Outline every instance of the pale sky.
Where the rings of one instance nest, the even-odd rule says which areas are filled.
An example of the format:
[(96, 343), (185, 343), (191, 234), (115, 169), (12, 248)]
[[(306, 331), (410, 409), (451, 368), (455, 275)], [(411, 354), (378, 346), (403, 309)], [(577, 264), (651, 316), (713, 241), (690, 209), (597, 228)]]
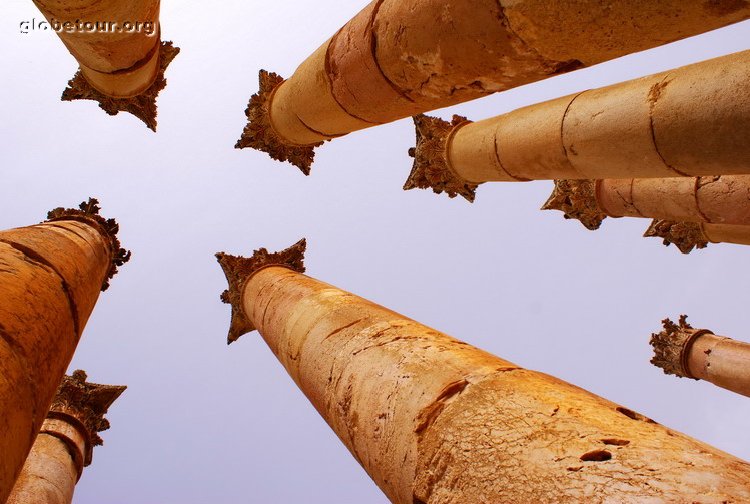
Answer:
[[(107, 415), (112, 425), (76, 489), (75, 504), (386, 503), (386, 499), (294, 385), (256, 332), (226, 347), (229, 307), (218, 300), (226, 281), (212, 254), (220, 250), (242, 255), (262, 246), (276, 250), (308, 237), (307, 273), (529, 368), (552, 374), (742, 458), (750, 458), (750, 400), (705, 383), (667, 377), (650, 364), (649, 334), (659, 329), (661, 319), (687, 313), (693, 325), (747, 341), (748, 248), (717, 244), (687, 256), (641, 236), (650, 222), (645, 219), (608, 219), (595, 233), (555, 212), (538, 211), (552, 189), (552, 182), (486, 184), (480, 187), (475, 205), (423, 191), (400, 190), (412, 164), (406, 150), (415, 144), (411, 119), (351, 134), (319, 148), (311, 177), (256, 151), (232, 149), (245, 123), (244, 108), (256, 88), (259, 67), (290, 77), (297, 65), (365, 5), (367, 1), (297, 0), (162, 3), (162, 34), (183, 50), (167, 72), (168, 85), (159, 98), (159, 126), (156, 135), (127, 113), (110, 118), (92, 102), (61, 102), (59, 97), (78, 66), (53, 32), (20, 33), (19, 22), (41, 17), (30, 0), (6, 0), (0, 8), (0, 64), (5, 74), (0, 110), (3, 123), (0, 141), (0, 230), (40, 222), (54, 206), (74, 206), (91, 195), (100, 198), (104, 215), (120, 221), (122, 242), (134, 255), (99, 300), (69, 370), (85, 368), (91, 381), (129, 386)], [(588, 88), (597, 87), (750, 48), (750, 21), (708, 34), (437, 112), (445, 118), (456, 112), (475, 120)]]

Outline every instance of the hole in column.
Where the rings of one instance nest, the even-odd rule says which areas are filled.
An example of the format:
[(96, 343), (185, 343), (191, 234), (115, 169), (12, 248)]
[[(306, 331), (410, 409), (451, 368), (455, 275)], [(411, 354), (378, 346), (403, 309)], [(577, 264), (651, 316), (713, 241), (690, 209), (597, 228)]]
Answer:
[(594, 461), (598, 462), (610, 460), (612, 456), (611, 452), (604, 450), (593, 450), (580, 456), (580, 460), (585, 461)]
[(650, 423), (655, 423), (654, 421), (643, 415), (624, 407), (616, 407), (616, 411), (634, 420), (642, 421)]

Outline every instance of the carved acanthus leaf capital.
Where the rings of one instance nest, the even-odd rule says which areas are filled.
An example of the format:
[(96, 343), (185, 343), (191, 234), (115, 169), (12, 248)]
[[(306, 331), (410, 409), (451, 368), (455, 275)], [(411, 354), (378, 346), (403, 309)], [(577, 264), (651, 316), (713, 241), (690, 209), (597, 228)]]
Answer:
[(688, 254), (695, 248), (699, 249), (706, 248), (709, 242), (703, 231), (700, 223), (690, 222), (684, 222), (654, 219), (644, 235), (644, 237), (658, 237), (663, 239), (663, 243), (666, 247), (673, 243), (684, 254)]
[(103, 445), (103, 440), (97, 433), (109, 429), (110, 425), (108, 421), (104, 416), (115, 400), (126, 390), (127, 386), (104, 385), (86, 382), (87, 376), (83, 370), (77, 370), (72, 375), (64, 377), (50, 408), (49, 417), (64, 416), (72, 417), (79, 421), (85, 428), (90, 442), (87, 444), (84, 465), (90, 465), (92, 457), (93, 447)]
[(551, 195), (543, 206), (541, 210), (558, 210), (564, 212), (564, 219), (578, 219), (588, 230), (595, 230), (599, 228), (602, 222), (607, 216), (598, 205), (596, 197), (596, 180), (583, 180), (555, 180), (555, 186)]
[(156, 132), (157, 120), (156, 122), (157, 110), (156, 99), (161, 90), (166, 87), (167, 82), (164, 76), (166, 69), (179, 52), (179, 48), (173, 46), (171, 41), (161, 42), (158, 60), (159, 67), (156, 78), (152, 85), (142, 93), (133, 97), (123, 98), (110, 97), (93, 88), (84, 77), (80, 69), (69, 82), (61, 97), (62, 101), (91, 100), (98, 102), (101, 109), (110, 115), (116, 115), (120, 112), (130, 113), (145, 123), (149, 129)]
[(314, 158), (314, 148), (320, 146), (323, 142), (303, 146), (291, 144), (281, 137), (274, 129), (271, 122), (270, 111), (272, 97), (276, 88), (283, 83), (284, 79), (275, 73), (259, 70), (259, 91), (251, 97), (245, 112), (248, 122), (235, 146), (239, 149), (250, 147), (268, 153), (271, 158), (280, 161), (287, 161), (301, 170), (305, 175), (309, 175)]
[(409, 155), (415, 158), (412, 169), (403, 187), (404, 191), (416, 188), (430, 188), (437, 194), (444, 192), (451, 198), (460, 195), (470, 202), (474, 201), (478, 185), (467, 181), (461, 177), (451, 168), (448, 156), (448, 144), (453, 134), (461, 127), (470, 123), (465, 117), (454, 115), (451, 122), (421, 114), (413, 117), (416, 129), (416, 147), (409, 150)]
[(221, 294), (221, 301), (231, 305), (232, 311), (228, 340), (229, 344), (237, 340), (243, 335), (254, 330), (254, 326), (245, 313), (243, 306), (242, 297), (245, 284), (253, 274), (263, 268), (270, 266), (278, 266), (285, 267), (304, 274), (304, 255), (307, 241), (303, 238), (292, 246), (279, 252), (269, 253), (267, 249), (261, 248), (255, 251), (250, 258), (235, 256), (220, 252), (216, 254), (217, 259), (225, 274), (228, 284), (228, 289)]
[(681, 315), (677, 324), (673, 323), (669, 318), (662, 320), (663, 328), (661, 332), (652, 334), (650, 343), (654, 350), (654, 356), (650, 362), (656, 366), (662, 368), (665, 374), (695, 379), (690, 373), (687, 363), (690, 347), (696, 338), (704, 334), (712, 334), (710, 330), (697, 330), (687, 323), (687, 315)]
[(106, 291), (109, 287), (109, 281), (118, 273), (118, 268), (128, 262), (131, 257), (131, 252), (121, 247), (117, 234), (119, 231), (119, 225), (115, 219), (106, 219), (99, 214), (100, 211), (99, 202), (96, 198), (89, 198), (88, 200), (81, 203), (77, 209), (58, 207), (48, 212), (47, 217), (47, 222), (65, 220), (74, 220), (83, 222), (94, 227), (106, 238), (110, 241), (112, 254), (112, 261), (111, 266), (102, 286), (102, 291)]

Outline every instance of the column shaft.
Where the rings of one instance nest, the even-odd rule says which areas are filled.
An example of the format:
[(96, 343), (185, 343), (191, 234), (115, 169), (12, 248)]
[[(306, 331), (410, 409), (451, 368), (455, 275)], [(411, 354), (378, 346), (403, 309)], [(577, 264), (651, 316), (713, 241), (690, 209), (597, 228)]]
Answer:
[[(741, 139), (750, 135), (750, 98), (746, 98), (750, 79), (750, 50), (639, 79), (550, 101), (466, 126), (457, 132), (450, 145), (450, 163), (460, 177), (475, 183), (496, 180), (512, 180), (506, 173), (525, 179), (636, 178), (694, 175), (744, 174), (748, 172), (748, 153)], [(480, 145), (497, 151), (494, 164), (478, 163), (475, 149)], [(488, 135), (493, 141), (479, 144), (472, 138)]]
[(37, 437), (9, 498), (6, 504), (71, 504), (76, 483), (79, 477), (78, 467), (72, 455), (73, 448), (67, 438), (47, 432), (41, 432)]
[(270, 153), (275, 159), (290, 160), (307, 171), (313, 154), (306, 162), (294, 159), (293, 151), (301, 146), (307, 146), (368, 127), (483, 96), (730, 24), (750, 17), (750, 6), (732, 4), (732, 8), (718, 9), (680, 0), (604, 3), (594, 0), (554, 3), (537, 0), (374, 0), (304, 61), (288, 81), (275, 80), (276, 93), (263, 86), (248, 110), (249, 124), (237, 146), (251, 146)]
[(701, 230), (709, 242), (716, 243), (730, 243), (744, 245), (750, 245), (750, 226), (744, 225), (720, 224), (712, 224), (706, 223), (701, 225)]
[[(237, 264), (231, 256), (219, 255), (231, 286), (222, 299), (233, 304), (234, 318), (241, 309), (247, 329), (254, 326), (307, 397), (381, 489), (394, 503), (535, 502), (605, 502), (684, 501), (713, 502), (750, 499), (750, 466), (726, 454), (659, 425), (638, 414), (550, 376), (522, 368), (427, 327), (380, 306), (284, 267), (266, 265), (254, 272)], [(237, 284), (237, 270), (250, 276)]]
[(747, 174), (750, 170), (750, 154), (745, 140), (750, 133), (750, 51), (745, 51), (635, 80), (568, 96), (516, 110), (506, 114), (474, 123), (465, 122), (447, 130), (450, 134), (430, 143), (435, 131), (434, 121), (421, 121), (417, 124), (418, 144), (415, 150), (415, 168), (406, 187), (430, 187), (440, 190), (425, 171), (447, 172), (462, 183), (479, 184), (483, 182), (556, 179), (594, 179), (655, 178), (708, 175)]
[(750, 397), (750, 344), (711, 334), (704, 334), (693, 342), (688, 355), (688, 370), (693, 377), (708, 381), (718, 386), (746, 396)]
[(612, 217), (629, 216), (725, 224), (750, 225), (750, 175), (725, 175), (719, 176), (691, 178), (631, 179), (608, 179), (596, 181), (596, 194), (597, 203), (603, 212)]
[(47, 413), (57, 388), (71, 359), (84, 327), (102, 289), (108, 285), (108, 280), (116, 270), (115, 265), (124, 263), (128, 258), (115, 236), (117, 225), (113, 220), (107, 221), (97, 215), (95, 200), (79, 210), (58, 209), (50, 213), (52, 219), (42, 224), (0, 232), (0, 293), (3, 301), (0, 306), (0, 433), (0, 502), (4, 502), (8, 495)]

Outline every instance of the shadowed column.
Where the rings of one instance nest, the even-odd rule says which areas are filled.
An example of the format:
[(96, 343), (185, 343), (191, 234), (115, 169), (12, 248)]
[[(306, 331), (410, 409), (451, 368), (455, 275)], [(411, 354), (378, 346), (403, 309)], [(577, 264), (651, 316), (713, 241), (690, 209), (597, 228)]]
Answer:
[(91, 464), (94, 446), (104, 444), (98, 432), (109, 429), (109, 423), (104, 417), (110, 406), (124, 391), (127, 387), (95, 384), (86, 382), (86, 372), (78, 370), (71, 376), (65, 376), (56, 395), (47, 417), (8, 499), (7, 504), (71, 504), (75, 486), (85, 467)]
[(114, 220), (101, 218), (96, 200), (91, 199), (76, 209), (59, 208), (50, 212), (45, 223), (0, 232), (0, 375), (0, 501), (5, 501), (40, 429), (101, 290), (105, 290), (118, 267), (129, 260), (130, 253), (122, 248), (117, 238), (118, 226)]
[(667, 318), (663, 322), (664, 329), (659, 333), (652, 334), (651, 343), (655, 354), (651, 363), (660, 368), (667, 374), (699, 380), (705, 380), (725, 389), (750, 397), (750, 344), (717, 335), (706, 329), (696, 330), (686, 322), (687, 316), (682, 315), (677, 325)]
[(354, 131), (477, 98), (724, 26), (750, 17), (750, 3), (737, 1), (691, 2), (680, 0), (602, 2), (598, 0), (575, 0), (564, 2), (537, 0), (374, 0), (307, 58), (287, 81), (269, 72), (260, 72), (260, 91), (251, 98), (246, 112), (249, 122), (236, 146), (253, 148), (269, 153), (272, 158), (293, 163), (308, 175), (316, 146), (325, 141)]
[(261, 248), (250, 259), (217, 253), (230, 286), (221, 298), (233, 306), (229, 342), (256, 328), (286, 370), (361, 465), (392, 502), (402, 504), (493, 502), (727, 502), (750, 500), (750, 464), (662, 426), (637, 413), (550, 376), (522, 368), (359, 297), (302, 274), (304, 241), (275, 255)]
[(460, 195), (473, 202), (477, 186), (483, 182), (564, 179), (618, 179), (740, 174), (750, 174), (750, 152), (747, 141), (750, 136), (750, 51), (744, 51), (654, 75), (529, 106), (476, 123), (455, 115), (452, 122), (425, 116), (416, 116), (417, 146), (409, 152), (416, 159), (404, 189), (431, 188), (435, 193), (446, 192), (451, 197)]
[(160, 0), (138, 0), (125, 2), (117, 0), (33, 0), (70, 52), (78, 61), (80, 68), (62, 95), (63, 101), (86, 99), (97, 101), (108, 114), (115, 115), (121, 111), (129, 112), (139, 118), (152, 130), (156, 129), (156, 96), (167, 85), (163, 74), (166, 68), (179, 51), (171, 42), (161, 42), (159, 16)]

